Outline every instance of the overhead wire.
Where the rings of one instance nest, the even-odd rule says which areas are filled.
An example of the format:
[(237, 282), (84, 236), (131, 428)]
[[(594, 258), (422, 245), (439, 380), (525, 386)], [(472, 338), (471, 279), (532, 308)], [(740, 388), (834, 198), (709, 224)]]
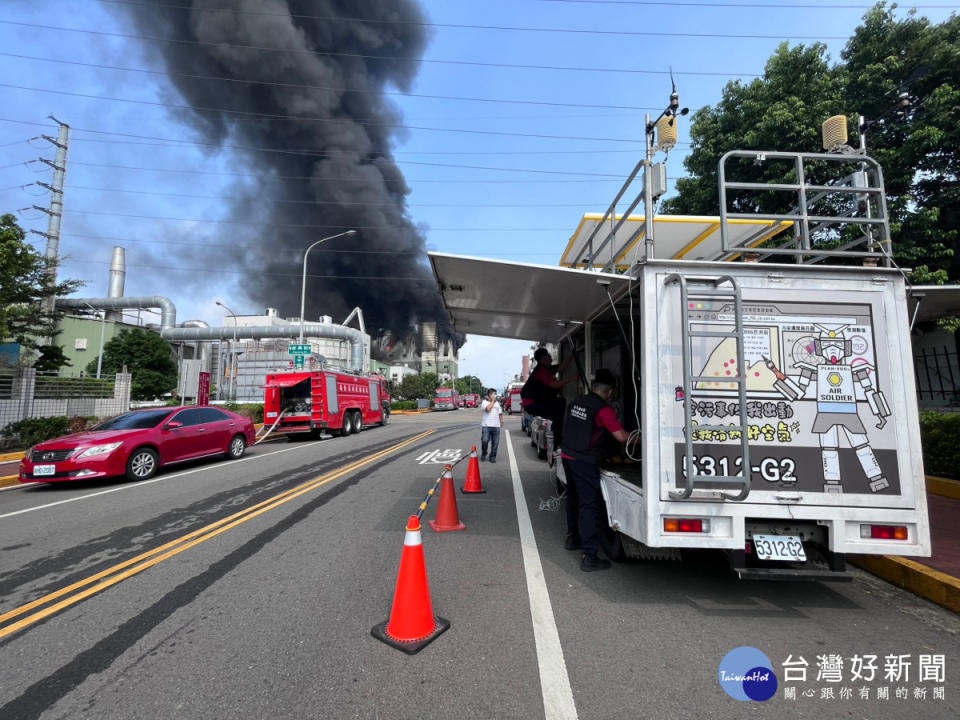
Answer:
[[(425, 203), (409, 202), (410, 207), (455, 208), (471, 207), (476, 208), (487, 208), (580, 207), (591, 204), (599, 206), (604, 203), (600, 201), (595, 203), (580, 202), (574, 203), (526, 203), (522, 204), (510, 203)], [(201, 195), (194, 193), (167, 192), (137, 189), (96, 187), (68, 184), (67, 190), (75, 190), (113, 193), (124, 193), (165, 197), (185, 197), (206, 200), (224, 200), (223, 195)], [(397, 208), (397, 204), (393, 202), (333, 201), (302, 199), (298, 200), (275, 199), (271, 203), (285, 204), (342, 207), (378, 207)], [(28, 187), (29, 184), (16, 187)]]
[[(144, 215), (69, 208), (65, 214), (79, 214), (118, 217), (133, 219), (146, 219), (166, 221), (213, 224), (232, 224), (249, 225), (249, 220), (207, 219)], [(526, 227), (436, 227), (430, 226), (430, 231), (486, 232), (568, 232), (570, 227)], [(335, 224), (331, 225), (306, 223), (271, 223), (271, 228), (322, 229), (343, 229), (343, 224)], [(360, 230), (365, 229), (384, 229), (379, 225), (363, 225), (351, 224), (350, 227)]]
[[(840, 4), (829, 2), (827, 4), (767, 3), (737, 2), (695, 2), (667, 0), (533, 0), (539, 2), (591, 5), (607, 5), (689, 7), (718, 8), (766, 9), (822, 9), (826, 10), (847, 9), (869, 9), (874, 7), (876, 3), (856, 4)], [(920, 9), (947, 9), (960, 8), (960, 5), (954, 4), (939, 5), (935, 4), (924, 5), (910, 4), (909, 8)], [(103, 0), (112, 2), (116, 0)]]
[[(341, 123), (345, 120), (341, 117), (299, 116), (275, 113), (263, 113), (223, 108), (213, 108), (128, 98), (123, 98), (45, 88), (39, 88), (0, 82), (0, 87), (11, 89), (73, 97), (167, 108), (197, 112), (206, 112), (242, 116), (237, 119), (256, 120), (292, 120), (300, 122)], [(456, 133), (475, 135), (564, 140), (606, 142), (615, 142), (637, 144), (646, 142), (639, 139), (558, 135), (458, 128), (444, 128), (352, 119), (349, 122), (366, 127), (388, 127), (395, 129)]]
[[(78, 28), (67, 27), (7, 20), (0, 20), (0, 24), (4, 24), (43, 30), (88, 34), (165, 43), (239, 49), (292, 54), (303, 54), (319, 56), (393, 61), (402, 59), (410, 62), (426, 64), (441, 64), (538, 70), (641, 74), (654, 74), (666, 77), (670, 74), (669, 70), (654, 71), (625, 68), (609, 68), (486, 62), (482, 61), (452, 60), (431, 58), (401, 58), (397, 56), (315, 50), (306, 50), (232, 43), (170, 38)], [(766, 39), (789, 40), (805, 39), (822, 40), (845, 40), (848, 38), (824, 36), (809, 38), (782, 36), (746, 36), (720, 33), (708, 34), (657, 32), (648, 32), (649, 36), (678, 37), (708, 37), (720, 39)], [(697, 71), (695, 75), (727, 77), (731, 75), (744, 76), (754, 76), (746, 73), (726, 73), (718, 71)], [(685, 76), (692, 73), (678, 69), (672, 72), (675, 77)]]
[[(63, 232), (60, 237), (67, 238), (88, 239), (112, 242), (137, 243), (181, 246), (205, 249), (213, 248), (232, 249), (248, 249), (263, 248), (263, 243), (213, 243), (206, 241), (196, 242), (151, 238), (136, 238), (68, 232)], [(311, 256), (328, 254), (333, 255), (412, 255), (419, 256), (424, 254), (420, 251), (398, 250), (373, 250), (326, 248), (321, 246), (311, 252)], [(554, 251), (546, 252), (502, 252), (498, 250), (496, 256), (547, 256), (554, 257), (558, 254)], [(475, 256), (490, 252), (489, 247), (482, 250), (463, 251)]]
[(251, 79), (191, 74), (172, 71), (128, 67), (25, 55), (7, 52), (0, 52), (0, 56), (36, 61), (92, 68), (157, 75), (165, 77), (180, 77), (190, 79), (260, 85), (264, 86), (374, 95), (398, 96), (406, 98), (414, 98), (486, 103), (532, 105), (537, 106), (646, 111), (660, 111), (660, 107), (654, 107), (563, 102), (538, 100), (439, 95), (376, 89), (363, 89), (317, 85), (302, 83), (285, 83)]

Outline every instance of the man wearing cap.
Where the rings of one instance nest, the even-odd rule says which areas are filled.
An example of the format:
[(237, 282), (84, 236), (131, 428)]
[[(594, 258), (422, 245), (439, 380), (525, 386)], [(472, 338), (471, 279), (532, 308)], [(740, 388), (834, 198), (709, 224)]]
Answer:
[(607, 369), (598, 369), (591, 387), (591, 392), (580, 396), (571, 402), (567, 409), (564, 426), (564, 438), (561, 456), (567, 480), (567, 521), (568, 533), (565, 546), (567, 550), (583, 549), (581, 571), (604, 570), (610, 568), (610, 560), (598, 557), (601, 533), (605, 531), (604, 505), (601, 491), (599, 466), (604, 431), (608, 432), (619, 442), (626, 442), (629, 435), (619, 423), (609, 402), (616, 384), (615, 376)]

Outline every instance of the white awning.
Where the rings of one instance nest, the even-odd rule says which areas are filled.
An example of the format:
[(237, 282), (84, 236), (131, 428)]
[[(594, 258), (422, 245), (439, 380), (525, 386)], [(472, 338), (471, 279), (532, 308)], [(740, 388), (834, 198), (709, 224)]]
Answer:
[(630, 282), (626, 276), (531, 264), (508, 262), (431, 252), (428, 256), (446, 309), (456, 330), (463, 333), (555, 343), (570, 329), (571, 323), (584, 320), (608, 303), (607, 290), (615, 297)]
[[(720, 218), (715, 216), (687, 216), (657, 215), (654, 221), (654, 259), (716, 260), (725, 259), (726, 254), (721, 251)], [(643, 248), (637, 245), (645, 241), (645, 219), (643, 215), (629, 216), (618, 229), (614, 238), (601, 248), (613, 228), (624, 216), (618, 215), (613, 223), (608, 219), (592, 238), (593, 251), (601, 250), (592, 264), (602, 266), (610, 263), (614, 253), (617, 267), (622, 270), (628, 268), (632, 263), (634, 252), (643, 253)], [(788, 221), (729, 219), (728, 224), (728, 236), (731, 247), (744, 248), (755, 247), (790, 228), (793, 224)], [(561, 257), (560, 265), (567, 267), (582, 266), (590, 252), (581, 253), (603, 217), (600, 213), (587, 213), (583, 217)]]
[[(932, 286), (909, 286), (908, 291), (910, 319), (914, 320), (914, 314), (916, 310), (916, 322), (930, 321), (948, 317), (960, 316), (960, 285), (952, 285)], [(919, 309), (916, 308), (919, 301)]]

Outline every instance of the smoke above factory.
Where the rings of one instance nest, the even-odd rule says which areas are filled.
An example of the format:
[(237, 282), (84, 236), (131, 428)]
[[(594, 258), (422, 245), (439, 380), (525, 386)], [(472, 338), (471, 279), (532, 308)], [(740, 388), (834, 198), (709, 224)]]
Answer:
[(389, 86), (409, 91), (427, 39), (420, 7), (412, 0), (234, 0), (227, 8), (222, 0), (151, 0), (118, 8), (131, 17), (149, 55), (159, 56), (172, 83), (194, 110), (182, 118), (211, 141), (250, 149), (237, 151), (251, 175), (238, 183), (230, 202), (232, 223), (222, 233), (225, 240), (243, 239), (243, 251), (217, 258), (217, 262), (243, 270), (242, 290), (257, 304), (279, 307), (285, 316), (299, 314), (300, 282), (275, 276), (300, 273), (304, 248), (317, 240), (355, 227), (358, 235), (324, 243), (309, 254), (306, 318), (330, 315), (340, 319), (356, 306), (362, 307), (369, 326), (404, 337), (419, 322), (436, 321), (442, 334), (451, 334), (430, 272), (424, 261), (425, 241), (407, 212), (408, 186), (391, 153), (391, 141), (396, 137), (400, 114), (383, 93)]

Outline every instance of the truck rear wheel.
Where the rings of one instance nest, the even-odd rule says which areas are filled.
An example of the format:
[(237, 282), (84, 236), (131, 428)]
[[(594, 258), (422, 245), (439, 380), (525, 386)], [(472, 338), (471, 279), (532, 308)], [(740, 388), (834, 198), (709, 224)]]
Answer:
[(361, 431), (363, 422), (362, 415), (360, 411), (353, 411), (351, 414), (353, 419), (352, 418), (352, 422), (351, 433), (356, 434)]
[(353, 431), (353, 416), (352, 412), (348, 411), (343, 414), (343, 421), (342, 428), (340, 432), (341, 435), (344, 436), (351, 434)]

